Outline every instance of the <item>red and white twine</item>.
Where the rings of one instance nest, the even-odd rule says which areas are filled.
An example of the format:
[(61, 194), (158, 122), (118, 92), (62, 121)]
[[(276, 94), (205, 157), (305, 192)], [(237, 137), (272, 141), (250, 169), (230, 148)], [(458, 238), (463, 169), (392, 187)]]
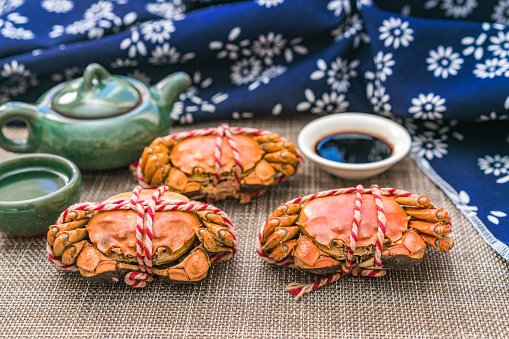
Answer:
[[(203, 136), (216, 135), (216, 146), (214, 150), (215, 167), (215, 171), (213, 179), (213, 184), (214, 188), (219, 182), (221, 166), (222, 166), (221, 161), (223, 137), (226, 137), (229, 144), (232, 150), (235, 164), (235, 179), (237, 187), (237, 191), (240, 191), (242, 171), (242, 162), (239, 151), (233, 136), (236, 135), (257, 136), (270, 135), (274, 134), (273, 132), (257, 129), (242, 127), (235, 127), (231, 128), (226, 122), (215, 128), (208, 128), (192, 130), (174, 134), (164, 137), (172, 139), (176, 142), (192, 137)], [(151, 188), (149, 183), (145, 182), (141, 166), (141, 157), (138, 162), (134, 164), (136, 167), (136, 174), (138, 182), (143, 188)], [(298, 154), (301, 164), (304, 159), (303, 155), (299, 151)], [(280, 136), (281, 141), (286, 141), (288, 140)], [(284, 176), (279, 178), (279, 181), (284, 180)]]
[[(348, 274), (375, 277), (379, 277), (385, 275), (386, 271), (383, 267), (381, 256), (386, 230), (386, 219), (382, 200), (382, 196), (397, 197), (405, 197), (414, 196), (415, 194), (401, 190), (390, 188), (385, 188), (379, 189), (377, 185), (372, 185), (370, 189), (365, 189), (361, 184), (354, 188), (346, 188), (320, 192), (288, 201), (287, 205), (304, 203), (319, 198), (339, 195), (343, 194), (356, 193), (356, 198), (354, 204), (354, 214), (350, 239), (350, 245), (348, 250), (347, 257), (341, 268), (337, 270), (330, 276), (324, 279), (308, 284), (291, 283), (284, 289), (291, 294), (296, 294), (296, 301), (305, 294), (314, 291), (323, 286), (338, 280)], [(354, 253), (357, 247), (358, 233), (359, 227), (361, 220), (362, 198), (362, 194), (371, 194), (374, 196), (378, 222), (377, 229), (377, 238), (374, 258), (376, 269), (364, 269), (357, 267), (353, 259)], [(263, 225), (258, 236), (256, 252), (268, 263), (286, 267), (290, 267), (295, 268), (294, 259), (291, 257), (278, 261), (273, 260), (267, 257), (261, 250), (261, 245), (262, 233), (266, 225)]]
[[(186, 201), (162, 200), (159, 199), (162, 194), (169, 189), (167, 186), (159, 186), (149, 200), (140, 200), (141, 185), (134, 188), (130, 199), (112, 200), (99, 203), (82, 203), (73, 205), (66, 209), (60, 216), (56, 223), (58, 225), (63, 224), (67, 214), (71, 211), (83, 210), (92, 212), (97, 211), (133, 210), (137, 213), (136, 238), (136, 252), (139, 270), (128, 273), (125, 277), (125, 282), (132, 287), (142, 287), (146, 286), (146, 282), (152, 281), (153, 270), (152, 261), (153, 224), (156, 212), (180, 211), (189, 212), (193, 212), (203, 210), (209, 210), (221, 216), (227, 224), (226, 226), (229, 230), (233, 237), (233, 251), (230, 253), (215, 253), (210, 256), (211, 265), (220, 261), (228, 260), (235, 255), (238, 245), (234, 232), (233, 224), (225, 212), (211, 205), (194, 201), (184, 202)], [(79, 270), (77, 265), (64, 265), (55, 254), (51, 246), (47, 243), (47, 250), (50, 262), (62, 269), (75, 272)]]

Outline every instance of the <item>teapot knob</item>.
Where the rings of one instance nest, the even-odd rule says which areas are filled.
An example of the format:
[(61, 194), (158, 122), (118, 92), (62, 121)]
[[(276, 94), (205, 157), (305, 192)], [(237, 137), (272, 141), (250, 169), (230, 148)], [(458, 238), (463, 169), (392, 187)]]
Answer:
[(80, 92), (87, 92), (91, 90), (99, 85), (109, 78), (111, 75), (104, 67), (96, 63), (91, 63), (85, 70), (83, 76), (83, 81), (80, 88)]

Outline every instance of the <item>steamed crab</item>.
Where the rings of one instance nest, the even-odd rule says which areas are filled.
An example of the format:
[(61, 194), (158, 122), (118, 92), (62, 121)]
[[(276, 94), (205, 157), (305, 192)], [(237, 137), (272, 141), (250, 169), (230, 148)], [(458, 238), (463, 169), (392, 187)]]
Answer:
[[(212, 201), (228, 198), (241, 199), (242, 203), (249, 202), (251, 197), (262, 194), (266, 189), (295, 174), (302, 160), (295, 146), (289, 141), (271, 132), (257, 130), (238, 127), (230, 129), (227, 124), (223, 124), (217, 129), (196, 130), (168, 136), (155, 139), (144, 151), (139, 162), (138, 169), (139, 183), (148, 187), (155, 187), (161, 184), (169, 186), (172, 191), (194, 198), (205, 198)], [(219, 132), (222, 137), (218, 139)]]
[[(381, 204), (384, 216), (380, 217), (378, 208), (372, 190), (363, 189), (363, 194), (356, 195), (356, 188), (322, 192), (307, 197), (295, 199), (279, 206), (266, 222), (259, 236), (259, 254), (271, 263), (295, 267), (302, 270), (318, 274), (327, 274), (343, 270), (350, 249), (354, 250), (351, 256), (352, 267), (356, 273), (363, 270), (378, 270), (382, 268), (409, 268), (419, 263), (427, 247), (432, 247), (441, 252), (447, 252), (453, 247), (453, 239), (447, 235), (451, 232), (450, 216), (443, 209), (434, 207), (426, 197), (388, 188), (381, 190)], [(382, 237), (383, 242), (380, 246), (381, 262), (378, 266), (376, 262), (376, 248), (379, 231), (380, 218), (386, 218), (385, 233)], [(357, 232), (353, 237), (354, 205), (359, 196), (359, 220)]]
[[(47, 235), (47, 239), (50, 250), (50, 262), (52, 256), (63, 268), (76, 265), (83, 276), (96, 281), (117, 281), (129, 271), (140, 271), (139, 257), (144, 256), (141, 263), (148, 258), (152, 273), (178, 283), (194, 282), (204, 278), (212, 262), (218, 261), (217, 256), (233, 256), (236, 247), (234, 234), (224, 218), (216, 210), (204, 209), (193, 212), (181, 211), (154, 212), (150, 244), (147, 244), (147, 229), (137, 231), (137, 219), (141, 215), (132, 209), (104, 210), (94, 211), (79, 209), (70, 209), (60, 224), (50, 226)], [(157, 199), (160, 207), (169, 202), (175, 205), (195, 203), (177, 193), (161, 191), (161, 195)], [(155, 190), (142, 190), (139, 194), (139, 201), (149, 201), (154, 195)], [(132, 193), (123, 193), (107, 199), (109, 201), (127, 201)], [(142, 236), (142, 240), (137, 239), (138, 234)], [(146, 253), (151, 246), (151, 253)], [(199, 206), (211, 206), (205, 204)]]

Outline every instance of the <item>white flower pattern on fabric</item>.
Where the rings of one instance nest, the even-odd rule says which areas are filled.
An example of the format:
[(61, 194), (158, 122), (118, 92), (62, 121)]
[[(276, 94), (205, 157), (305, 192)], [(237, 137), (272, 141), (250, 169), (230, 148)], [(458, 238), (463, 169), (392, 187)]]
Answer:
[(328, 114), (345, 112), (349, 106), (349, 102), (345, 100), (345, 94), (338, 94), (337, 92), (327, 93), (323, 93), (322, 98), (318, 100), (312, 90), (306, 88), (305, 92), (305, 96), (307, 100), (298, 104), (296, 109), (299, 111), (303, 111), (310, 110), (311, 113), (316, 114), (323, 115)]
[(126, 75), (129, 77), (135, 79), (148, 85), (151, 81), (150, 77), (146, 75), (146, 73), (141, 71), (140, 69), (134, 69), (134, 70)]
[(475, 65), (476, 69), (472, 72), (478, 78), (484, 79), (487, 78), (493, 78), (497, 76), (500, 76), (506, 72), (509, 68), (509, 64), (507, 58), (500, 59), (495, 58), (491, 59), (487, 59), (484, 64), (480, 63)]
[(309, 77), (313, 80), (318, 80), (323, 78), (327, 75), (327, 84), (331, 86), (332, 90), (340, 92), (347, 92), (350, 85), (350, 78), (357, 77), (358, 75), (356, 68), (361, 62), (358, 60), (354, 60), (350, 62), (345, 59), (344, 61), (341, 57), (337, 57), (335, 61), (332, 61), (329, 69), (323, 59), (319, 59), (317, 62), (318, 70), (313, 72)]
[(505, 0), (499, 0), (497, 5), (494, 7), (494, 11), (491, 16), (491, 19), (500, 24), (507, 25), (509, 24), (509, 1)]
[(25, 0), (4, 0), (0, 1), (0, 16), (1, 16), (12, 11), (21, 6), (25, 3)]
[(158, 0), (154, 3), (150, 3), (146, 4), (145, 8), (148, 12), (166, 19), (170, 19), (179, 20), (184, 18), (186, 16), (182, 13), (185, 13), (186, 9), (185, 5), (183, 4), (182, 0), (172, 0), (170, 1)]
[(248, 86), (249, 91), (252, 91), (257, 88), (263, 83), (263, 84), (267, 84), (271, 81), (270, 80), (278, 77), (285, 73), (287, 71), (287, 67), (280, 65), (274, 66), (276, 65), (272, 65), (264, 70), (257, 79), (253, 83)]
[(507, 114), (501, 115), (500, 116), (494, 111), (493, 111), (486, 115), (480, 115), (478, 119), (476, 119), (476, 122), (484, 122), (500, 120), (508, 120), (509, 118), (509, 117)]
[(149, 41), (152, 43), (162, 43), (165, 41), (170, 39), (171, 35), (175, 30), (175, 28), (172, 21), (167, 19), (162, 19), (164, 20), (150, 21), (145, 22), (140, 25), (141, 33), (143, 34), (145, 41)]
[(232, 72), (230, 76), (232, 83), (238, 86), (253, 82), (261, 74), (262, 68), (262, 64), (260, 60), (252, 56), (253, 57), (243, 59), (238, 61), (230, 67)]
[(490, 213), (487, 217), (488, 220), (492, 223), (498, 225), (500, 221), (499, 222), (499, 218), (502, 218), (507, 216), (507, 214), (501, 211), (490, 211)]
[(252, 43), (252, 50), (254, 54), (259, 57), (264, 61), (266, 65), (272, 65), (274, 57), (281, 54), (286, 46), (287, 41), (282, 38), (282, 34), (275, 34), (274, 32), (270, 32), (266, 35), (260, 35), (258, 39)]
[(478, 207), (476, 206), (469, 206), (470, 200), (469, 194), (462, 190), (458, 194), (454, 194), (456, 195), (450, 197), (453, 202), (459, 210), (466, 214), (468, 216), (475, 216), (477, 215)]
[(209, 100), (205, 100), (200, 94), (201, 90), (209, 88), (213, 84), (213, 79), (209, 77), (203, 79), (202, 75), (200, 71), (196, 71), (192, 77), (192, 85), (184, 92), (179, 95), (179, 100), (173, 106), (170, 116), (174, 121), (178, 121), (181, 124), (190, 124), (194, 122), (193, 113), (200, 111), (210, 113), (214, 113), (216, 109), (216, 105), (228, 99), (229, 95), (226, 93), (218, 92)]
[(460, 56), (460, 54), (453, 51), (452, 47), (443, 48), (445, 47), (440, 45), (437, 50), (430, 50), (429, 56), (426, 60), (428, 64), (427, 70), (433, 72), (435, 77), (442, 77), (443, 79), (447, 79), (449, 75), (457, 75), (464, 61)]
[(350, 0), (333, 0), (328, 3), (327, 8), (329, 11), (333, 11), (335, 16), (339, 17), (343, 11), (344, 10), (347, 15), (351, 13), (351, 9)]
[(346, 18), (336, 28), (331, 31), (331, 35), (334, 37), (334, 41), (339, 41), (353, 37), (353, 48), (355, 49), (360, 46), (361, 42), (367, 43), (371, 42), (369, 36), (363, 29), (363, 22), (358, 13), (355, 14), (344, 17)]
[(163, 45), (159, 45), (154, 48), (151, 52), (152, 56), (148, 60), (149, 63), (156, 65), (173, 64), (180, 63), (184, 63), (194, 58), (196, 53), (191, 52), (181, 55), (181, 53), (177, 51), (176, 47), (172, 46), (166, 41)]
[(0, 71), (0, 103), (8, 102), (10, 98), (26, 92), (28, 88), (38, 85), (37, 75), (32, 73), (31, 71), (26, 68), (24, 64), (20, 63), (16, 60), (14, 60), (9, 63), (5, 63)]
[[(484, 53), (483, 44), (487, 41), (488, 35), (483, 32), (477, 38), (469, 36), (465, 37), (461, 39), (461, 44), (467, 47), (462, 51), (465, 56), (473, 55), (476, 60), (482, 59)], [(491, 27), (489, 23), (483, 23), (482, 28), (484, 31), (488, 31)]]
[(239, 42), (239, 44), (235, 44), (234, 41), (240, 36), (241, 32), (241, 27), (234, 27), (230, 32), (227, 38), (228, 42), (224, 43), (220, 41), (211, 41), (209, 44), (209, 48), (212, 50), (220, 50), (216, 57), (219, 59), (222, 59), (227, 57), (232, 60), (238, 60), (241, 47), (243, 50), (244, 56), (250, 56), (251, 54), (250, 49), (244, 48), (250, 44), (250, 40), (244, 40)]
[(379, 84), (368, 83), (367, 88), (366, 86), (367, 91), (367, 95), (369, 100), (373, 107), (374, 112), (386, 117), (393, 118), (392, 107), (389, 102), (390, 98), (390, 95), (386, 93), (385, 87)]
[(414, 119), (440, 119), (444, 116), (441, 114), (447, 110), (444, 104), (446, 100), (438, 95), (431, 93), (425, 95), (421, 93), (418, 97), (411, 100), (413, 106), (409, 108), (408, 112), (413, 114)]
[(75, 66), (70, 68), (66, 68), (61, 72), (52, 74), (51, 79), (53, 81), (59, 83), (66, 81), (67, 81), (80, 77), (83, 73), (83, 69)]
[(41, 2), (41, 6), (49, 12), (58, 13), (66, 13), (70, 11), (74, 8), (74, 4), (73, 1), (65, 0), (45, 0)]
[(123, 50), (128, 50), (128, 55), (130, 58), (134, 58), (138, 54), (145, 56), (147, 53), (147, 49), (144, 43), (140, 39), (140, 34), (138, 30), (137, 29), (133, 29), (131, 33), (131, 37), (123, 40), (120, 45), (120, 49)]
[(387, 20), (384, 20), (382, 26), (378, 28), (380, 33), (379, 39), (384, 41), (384, 46), (387, 47), (391, 46), (395, 49), (397, 49), (401, 46), (408, 47), (410, 43), (414, 40), (413, 35), (414, 32), (413, 29), (409, 28), (409, 21), (402, 22), (400, 18), (391, 17)]
[(113, 68), (121, 68), (136, 67), (138, 64), (138, 60), (132, 59), (128, 59), (130, 58), (125, 59), (117, 58), (117, 59), (109, 65)]
[[(459, 18), (465, 18), (472, 13), (474, 9), (478, 7), (478, 4), (476, 0), (442, 0), (442, 5), (441, 3), (440, 9), (445, 10), (445, 17), (452, 17), (456, 19)], [(429, 9), (435, 8), (439, 3), (441, 1), (435, 0), (431, 0), (424, 3), (424, 8)]]
[(1, 26), (0, 32), (2, 35), (4, 37), (17, 40), (30, 40), (35, 38), (34, 34), (31, 30), (25, 29), (21, 27), (16, 27), (16, 25), (24, 24), (28, 23), (29, 19), (25, 16), (21, 16), (19, 13), (15, 12), (16, 13), (11, 13), (7, 16), (5, 20), (0, 20), (0, 28)]
[(371, 80), (378, 80), (384, 82), (386, 81), (387, 77), (393, 74), (392, 67), (397, 63), (392, 59), (393, 55), (392, 53), (385, 54), (380, 50), (374, 58), (375, 69), (375, 73), (368, 71), (365, 74), (365, 78)]
[(83, 20), (79, 20), (65, 27), (61, 25), (54, 25), (52, 30), (49, 34), (49, 38), (56, 38), (62, 36), (64, 33), (70, 35), (87, 34), (88, 39), (96, 39), (100, 38), (104, 35), (105, 29), (110, 29), (114, 32), (118, 32), (122, 26), (128, 26), (134, 23), (137, 18), (137, 13), (131, 12), (126, 14), (123, 19), (113, 13), (114, 6), (112, 2), (102, 0), (87, 9), (83, 15)]
[(483, 158), (478, 158), (478, 165), (481, 170), (487, 175), (492, 174), (496, 176), (500, 176), (502, 174), (508, 174), (509, 168), (509, 156), (502, 156), (497, 154), (493, 156), (487, 155)]
[(419, 135), (414, 136), (412, 142), (411, 149), (417, 156), (421, 157), (425, 156), (428, 160), (432, 160), (434, 158), (441, 158), (448, 153), (448, 145), (444, 142), (447, 136), (438, 136), (438, 138), (435, 138), (435, 132), (431, 131), (427, 131)]
[(493, 45), (488, 46), (488, 50), (493, 52), (493, 55), (498, 57), (503, 58), (509, 57), (509, 32), (503, 33), (505, 32), (498, 32), (498, 35), (489, 37), (489, 39), (492, 44)]
[(255, 3), (256, 3), (260, 6), (264, 6), (267, 8), (275, 7), (279, 5), (284, 3), (284, 0), (256, 0)]

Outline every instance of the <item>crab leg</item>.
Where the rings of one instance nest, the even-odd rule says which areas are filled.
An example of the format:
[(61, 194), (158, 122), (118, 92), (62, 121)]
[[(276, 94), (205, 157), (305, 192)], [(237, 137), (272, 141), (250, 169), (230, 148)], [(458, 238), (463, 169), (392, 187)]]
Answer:
[(68, 222), (77, 220), (81, 219), (91, 213), (90, 211), (80, 210), (73, 210), (69, 211), (65, 218), (64, 222)]
[(425, 208), (432, 208), (434, 207), (429, 200), (429, 199), (424, 196), (411, 195), (413, 196), (405, 197), (396, 197), (395, 200), (397, 202), (401, 205), (405, 205), (414, 207)]
[(297, 243), (297, 240), (294, 239), (289, 241), (280, 244), (271, 252), (267, 254), (267, 258), (268, 257), (273, 260), (277, 261), (282, 260), (290, 255), (295, 247)]
[(291, 152), (284, 150), (272, 153), (268, 153), (264, 155), (264, 159), (270, 162), (279, 163), (284, 163), (295, 164), (299, 162), (299, 160), (296, 155)]
[(288, 150), (293, 153), (297, 155), (298, 154), (297, 150), (293, 144), (288, 141), (279, 141), (281, 142), (272, 143), (268, 143), (266, 144), (262, 147), (264, 151), (271, 153), (283, 150)]
[(61, 232), (74, 230), (83, 226), (86, 225), (90, 218), (84, 218), (79, 220), (66, 223), (58, 225), (53, 225), (49, 227), (50, 232), (47, 233), (47, 239), (48, 243), (52, 246), (54, 245), (55, 240)]
[(64, 251), (62, 255), (61, 262), (65, 265), (72, 265), (82, 250), (84, 246), (89, 241), (85, 240), (80, 241), (80, 242), (72, 244), (67, 248)]
[(277, 171), (282, 173), (287, 176), (292, 176), (295, 172), (295, 168), (293, 165), (282, 163), (272, 163), (271, 166)]
[(283, 215), (285, 216), (277, 217), (270, 217), (264, 228), (264, 230), (262, 236), (262, 243), (265, 243), (270, 235), (272, 235), (276, 229), (276, 228), (294, 225), (294, 224), (297, 219), (298, 215)]
[(267, 240), (262, 248), (262, 252), (267, 252), (272, 250), (278, 246), (279, 244), (295, 238), (299, 235), (299, 226), (291, 226), (289, 227), (277, 227), (274, 232)]
[(210, 266), (210, 261), (206, 250), (202, 246), (198, 246), (190, 252), (190, 254), (179, 264), (165, 269), (153, 268), (153, 272), (158, 275), (165, 276), (174, 281), (187, 282), (197, 281), (202, 279), (205, 277)]
[(275, 231), (276, 227), (281, 227), (290, 226), (294, 225), (299, 213), (301, 210), (301, 206), (298, 204), (290, 204), (292, 205), (281, 204), (269, 218), (266, 224), (262, 233), (262, 243), (265, 243), (269, 236)]
[(274, 134), (265, 134), (267, 135), (256, 136), (255, 139), (259, 144), (262, 144), (274, 142), (278, 142), (281, 140), (280, 137)]
[(53, 247), (54, 252), (56, 256), (60, 257), (68, 245), (78, 242), (84, 239), (88, 236), (88, 231), (84, 228), (79, 228), (74, 230), (66, 231), (59, 233), (54, 242)]
[(450, 226), (435, 222), (431, 222), (420, 220), (410, 220), (408, 225), (409, 227), (417, 230), (421, 233), (423, 233), (441, 238), (451, 232)]
[(448, 213), (441, 208), (430, 209), (408, 208), (404, 208), (405, 212), (409, 215), (417, 219), (434, 221), (438, 221), (444, 223), (448, 223), (450, 220)]
[(453, 246), (453, 239), (450, 237), (446, 236), (442, 238), (438, 238), (431, 235), (423, 234), (421, 234), (422, 239), (430, 246), (441, 252), (448, 252)]

